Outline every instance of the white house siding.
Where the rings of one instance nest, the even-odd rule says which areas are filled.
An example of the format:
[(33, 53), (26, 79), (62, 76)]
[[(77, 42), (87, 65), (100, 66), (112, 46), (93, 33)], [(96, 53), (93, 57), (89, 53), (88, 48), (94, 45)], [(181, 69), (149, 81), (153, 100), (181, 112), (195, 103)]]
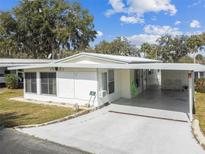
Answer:
[(58, 77), (57, 81), (58, 85), (57, 90), (58, 88), (57, 92), (58, 90), (58, 97), (63, 98), (68, 98), (70, 99), (75, 97), (75, 85), (74, 72), (58, 72), (57, 75), (57, 79)]
[[(119, 86), (118, 86), (120, 94), (120, 97), (130, 99), (134, 96), (131, 95), (131, 86), (134, 81), (134, 83), (136, 82), (135, 79), (136, 81), (135, 74), (135, 70), (119, 70), (117, 75), (120, 77), (118, 77), (119, 81)], [(146, 90), (146, 75), (147, 71), (145, 70), (139, 70), (140, 72), (140, 81), (139, 81), (140, 83), (139, 87), (137, 89), (137, 95), (139, 95), (142, 91)]]
[(120, 70), (114, 70), (114, 87), (115, 85), (114, 93), (110, 94), (108, 94), (108, 91), (106, 95), (107, 96), (102, 97), (101, 98), (99, 93), (102, 91), (102, 74), (103, 72), (107, 72), (107, 74), (109, 69), (99, 69), (97, 70), (98, 74), (98, 93), (99, 91), (98, 96), (99, 96), (98, 99), (99, 105), (101, 105), (107, 102), (111, 102), (116, 100), (120, 98), (120, 81), (121, 83), (120, 76)]
[(173, 90), (182, 89), (184, 85), (185, 86), (188, 86), (188, 71), (180, 71), (166, 70), (162, 70), (161, 73), (161, 83), (162, 89), (169, 89)]
[[(121, 69), (114, 70), (114, 74), (115, 88), (114, 93), (108, 94), (104, 97), (99, 97), (99, 93), (102, 89), (102, 85), (101, 76), (103, 72), (108, 72), (109, 69), (86, 69), (64, 68), (65, 69), (59, 68), (57, 71), (53, 68), (47, 68), (43, 69), (34, 70), (36, 69), (27, 70), (24, 72), (37, 72), (37, 94), (29, 93), (25, 92), (24, 96), (26, 99), (55, 102), (74, 104), (77, 103), (83, 105), (90, 103), (90, 105), (98, 106), (103, 104), (107, 102), (112, 102), (120, 98), (128, 98), (128, 99), (132, 98), (131, 91), (130, 87), (131, 87), (132, 82), (135, 82), (135, 73), (134, 75), (135, 70), (119, 70)], [(56, 84), (57, 92), (56, 96), (52, 95), (45, 95), (41, 94), (40, 72), (56, 72)], [(140, 78), (140, 87), (138, 87), (137, 94), (141, 93), (147, 87), (146, 78), (147, 70), (140, 70), (140, 77), (143, 76), (143, 78)], [(96, 98), (90, 101), (90, 94), (89, 96), (90, 91), (96, 91)]]
[(121, 70), (119, 76), (120, 74), (120, 91), (121, 97), (125, 98), (129, 98), (133, 97), (131, 95), (130, 86), (131, 88), (131, 83), (134, 79), (134, 75), (133, 70)]
[(36, 94), (24, 92), (24, 97), (27, 99), (43, 101), (49, 102), (56, 102), (74, 104), (76, 103), (80, 105), (84, 105), (90, 103), (90, 105), (98, 106), (97, 97), (94, 100), (94, 98), (89, 102), (90, 98), (89, 93), (91, 91), (95, 91), (97, 95), (97, 75), (96, 69), (60, 69), (60, 70), (56, 72), (56, 81), (57, 94), (55, 95), (47, 95), (41, 94), (40, 76), (40, 72), (55, 72), (53, 69), (41, 69), (39, 70), (26, 70), (26, 72), (37, 72), (37, 92)]
[(161, 71), (159, 70), (150, 70), (149, 72), (148, 70), (147, 77), (147, 87), (149, 88), (150, 87), (154, 87), (161, 86)]

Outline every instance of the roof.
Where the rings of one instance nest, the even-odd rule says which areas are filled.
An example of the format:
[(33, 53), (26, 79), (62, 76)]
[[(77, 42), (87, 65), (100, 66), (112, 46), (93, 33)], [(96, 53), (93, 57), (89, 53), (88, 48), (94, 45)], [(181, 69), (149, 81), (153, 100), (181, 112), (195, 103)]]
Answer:
[(94, 68), (96, 69), (100, 68), (115, 69), (146, 69), (163, 70), (179, 70), (194, 71), (198, 72), (199, 71), (205, 71), (205, 65), (197, 64), (176, 63), (148, 63), (128, 64), (88, 64), (70, 63), (49, 63), (51, 64), (46, 64), (27, 66), (21, 66), (9, 68), (9, 70), (26, 69), (46, 68)]
[(6, 67), (17, 66), (26, 65), (41, 64), (50, 63), (51, 61), (52, 60), (42, 59), (23, 59), (7, 58), (0, 58), (0, 67)]
[[(52, 68), (92, 68), (99, 69), (97, 68), (114, 69), (149, 69), (170, 70), (176, 70), (199, 71), (205, 71), (205, 65), (197, 64), (176, 63), (161, 63), (161, 61), (137, 57), (123, 56), (111, 55), (105, 54), (87, 53), (83, 52), (66, 58), (49, 63), (50, 62), (52, 61), (48, 60), (44, 60), (40, 59), (41, 60), (33, 59), (5, 59), (1, 61), (1, 58), (0, 61), (0, 66), (5, 64), (7, 63), (12, 66), (16, 65), (12, 65), (19, 63), (14, 67), (9, 68), (9, 70), (28, 69)], [(120, 63), (110, 63), (92, 64), (70, 63), (64, 63), (67, 61), (72, 60), (82, 56), (87, 56), (113, 61), (117, 61)]]
[(77, 57), (86, 56), (97, 58), (99, 58), (109, 60), (116, 61), (124, 63), (147, 63), (156, 62), (160, 62), (162, 61), (150, 59), (138, 57), (128, 56), (113, 55), (107, 54), (90, 53), (86, 52), (81, 52), (81, 53), (71, 56), (61, 59), (55, 62), (58, 63), (71, 60), (77, 58)]

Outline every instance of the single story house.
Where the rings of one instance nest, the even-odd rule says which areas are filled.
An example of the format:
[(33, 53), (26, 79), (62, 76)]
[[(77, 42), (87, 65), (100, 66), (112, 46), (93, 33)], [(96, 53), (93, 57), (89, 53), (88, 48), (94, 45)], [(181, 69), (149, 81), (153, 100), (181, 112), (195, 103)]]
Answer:
[(192, 117), (194, 95), (194, 71), (205, 71), (205, 66), (198, 64), (161, 63), (161, 61), (143, 58), (135, 57), (111, 55), (91, 53), (84, 53), (84, 52), (47, 64), (21, 66), (10, 68), (10, 70), (23, 70), (25, 82), (24, 83), (24, 98), (26, 99), (43, 101), (54, 102), (62, 102), (64, 103), (84, 105), (88, 104), (91, 106), (99, 106), (105, 103), (114, 101), (123, 98), (131, 99), (149, 88), (160, 88), (163, 90), (186, 90), (189, 98), (189, 114), (191, 119)]
[(205, 78), (205, 72), (195, 72), (195, 79)]
[(5, 75), (8, 74), (15, 74), (19, 76), (20, 77), (22, 77), (22, 73), (21, 70), (17, 71), (15, 70), (11, 70), (13, 71), (8, 70), (8, 67), (24, 66), (26, 65), (43, 64), (49, 63), (51, 62), (50, 60), (42, 59), (23, 59), (7, 58), (0, 58), (0, 85), (5, 84)]

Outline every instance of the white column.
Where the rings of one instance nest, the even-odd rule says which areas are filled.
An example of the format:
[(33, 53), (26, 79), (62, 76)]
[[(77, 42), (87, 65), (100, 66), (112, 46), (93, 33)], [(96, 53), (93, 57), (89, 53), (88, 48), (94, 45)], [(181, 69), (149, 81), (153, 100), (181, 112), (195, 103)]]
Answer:
[(189, 72), (188, 75), (189, 89), (189, 117), (191, 122), (193, 119), (193, 93), (194, 95), (193, 91), (194, 87), (193, 82), (193, 72)]
[(24, 97), (25, 99), (26, 87), (26, 83), (25, 76), (25, 72), (23, 72), (23, 85)]
[(41, 86), (40, 83), (41, 85), (40, 80), (40, 72), (37, 72), (37, 94), (40, 95), (41, 91)]
[(201, 78), (200, 73), (199, 71), (198, 74), (198, 79)]

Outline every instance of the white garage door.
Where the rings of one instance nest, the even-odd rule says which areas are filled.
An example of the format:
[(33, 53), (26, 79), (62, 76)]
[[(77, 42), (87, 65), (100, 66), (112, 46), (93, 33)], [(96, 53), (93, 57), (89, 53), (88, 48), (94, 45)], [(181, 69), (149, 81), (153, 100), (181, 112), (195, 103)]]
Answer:
[(91, 97), (89, 95), (90, 91), (97, 91), (97, 77), (96, 72), (59, 72), (58, 75), (58, 96), (64, 98), (75, 98), (80, 99), (87, 100)]

